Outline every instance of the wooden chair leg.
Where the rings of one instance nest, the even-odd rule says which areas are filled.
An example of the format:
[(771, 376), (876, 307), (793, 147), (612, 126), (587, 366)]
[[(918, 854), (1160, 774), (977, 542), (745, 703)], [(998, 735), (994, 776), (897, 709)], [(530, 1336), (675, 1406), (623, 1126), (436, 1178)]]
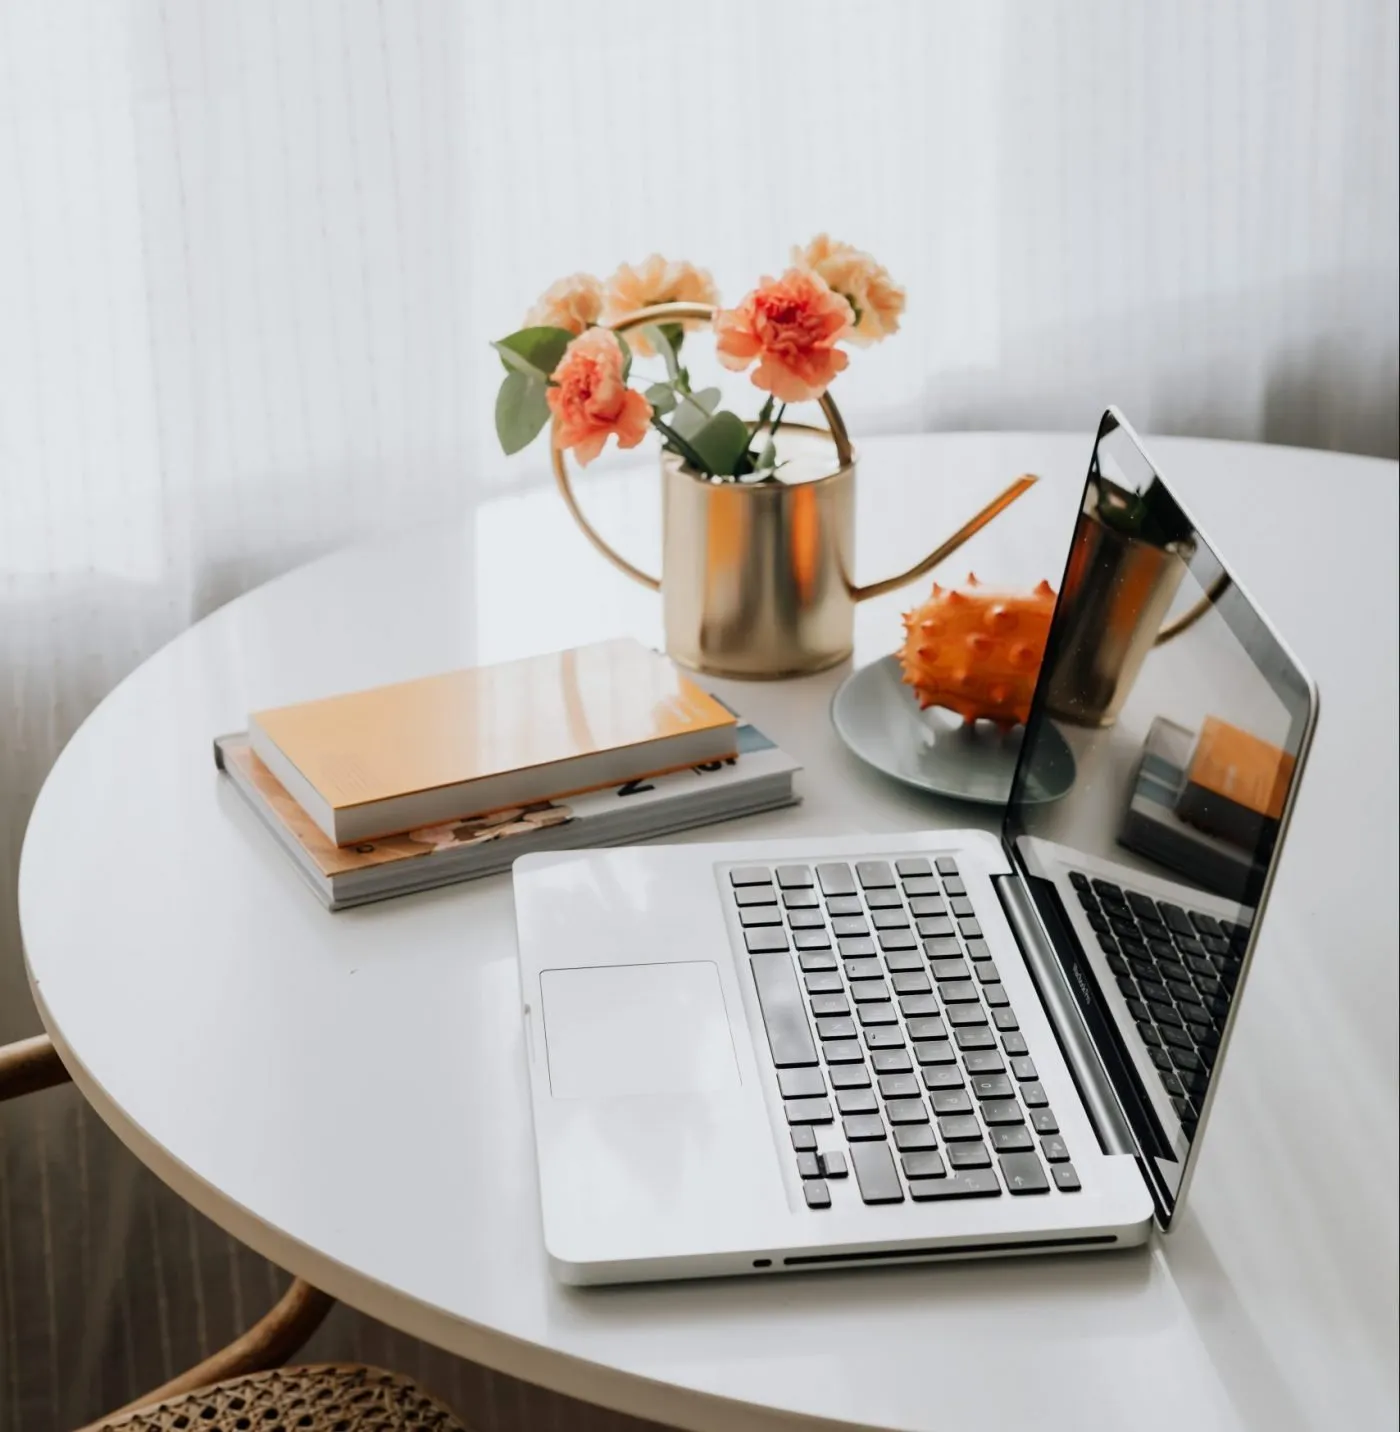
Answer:
[(0, 1046), (0, 1102), (67, 1082), (71, 1077), (59, 1057), (48, 1035), (41, 1035)]
[(279, 1302), (241, 1337), (182, 1374), (102, 1418), (82, 1432), (91, 1432), (114, 1418), (182, 1394), (205, 1388), (230, 1378), (280, 1367), (303, 1346), (324, 1320), (335, 1300), (298, 1277), (293, 1281)]

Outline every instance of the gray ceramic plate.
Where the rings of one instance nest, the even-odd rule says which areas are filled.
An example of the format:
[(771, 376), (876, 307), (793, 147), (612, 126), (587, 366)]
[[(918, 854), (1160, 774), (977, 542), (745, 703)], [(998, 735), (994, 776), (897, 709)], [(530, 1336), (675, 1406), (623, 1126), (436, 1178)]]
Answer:
[[(1023, 736), (1021, 726), (1005, 734), (986, 721), (968, 727), (960, 717), (940, 708), (921, 711), (910, 688), (902, 683), (898, 659), (890, 655), (853, 673), (837, 690), (830, 712), (837, 733), (854, 754), (883, 773), (916, 788), (972, 802), (1004, 805), (1008, 798)], [(1045, 724), (1045, 756), (1028, 784), (1027, 800), (1047, 803), (1066, 795), (1076, 776), (1072, 753), (1052, 724)]]

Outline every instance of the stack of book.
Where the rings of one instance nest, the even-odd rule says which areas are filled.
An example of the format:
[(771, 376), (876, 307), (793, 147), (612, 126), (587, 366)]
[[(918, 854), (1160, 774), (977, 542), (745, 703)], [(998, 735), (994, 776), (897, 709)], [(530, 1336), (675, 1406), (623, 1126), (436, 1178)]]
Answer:
[(758, 731), (678, 672), (668, 660), (633, 641), (619, 640), (492, 667), (449, 673), (252, 714), (247, 732), (215, 740), (215, 763), (266, 825), (326, 906), (334, 910), (503, 871), (526, 852), (627, 843), (792, 804), (797, 764)]

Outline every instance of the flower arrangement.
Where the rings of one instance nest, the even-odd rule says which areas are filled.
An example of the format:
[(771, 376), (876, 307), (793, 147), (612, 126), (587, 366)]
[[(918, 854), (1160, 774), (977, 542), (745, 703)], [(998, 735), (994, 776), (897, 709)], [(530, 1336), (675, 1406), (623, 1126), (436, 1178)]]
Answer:
[[(713, 482), (772, 480), (780, 466), (774, 444), (787, 404), (818, 399), (850, 362), (844, 345), (869, 346), (896, 333), (905, 303), (905, 293), (870, 255), (823, 235), (792, 252), (790, 265), (778, 278), (766, 277), (734, 308), (721, 308), (713, 279), (703, 268), (653, 255), (636, 267), (623, 263), (606, 283), (581, 272), (553, 283), (528, 312), (524, 327), (493, 344), (507, 369), (496, 403), (496, 428), (503, 450), (510, 455), (526, 447), (553, 417), (553, 444), (585, 465), (598, 457), (611, 436), (623, 450), (634, 447), (654, 428), (666, 449)], [(752, 423), (721, 407), (718, 388), (694, 389), (681, 355), (687, 334), (706, 325), (697, 318), (646, 324), (625, 337), (608, 327), (643, 309), (663, 303), (696, 303), (715, 309), (712, 324), (719, 363), (733, 372), (749, 372), (752, 384), (767, 395)], [(634, 387), (633, 358), (660, 358), (665, 371)]]

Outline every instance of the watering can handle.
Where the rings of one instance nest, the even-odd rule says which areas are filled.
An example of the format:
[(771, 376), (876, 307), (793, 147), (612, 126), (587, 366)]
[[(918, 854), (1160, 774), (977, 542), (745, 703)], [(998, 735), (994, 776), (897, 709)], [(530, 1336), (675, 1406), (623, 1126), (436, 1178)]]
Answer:
[[(882, 581), (849, 588), (852, 600), (858, 602), (893, 591), (930, 572), (1038, 481), (1035, 476), (1024, 473), (945, 541), (909, 569)], [(577, 525), (596, 550), (624, 574), (653, 591), (661, 590), (661, 581), (627, 561), (601, 536), (584, 515), (573, 490), (563, 450), (555, 443), (556, 429), (552, 423), (550, 450), (556, 485)], [(644, 324), (690, 321), (711, 322), (717, 309), (711, 305), (696, 302), (651, 304), (609, 325), (619, 335)], [(844, 421), (828, 389), (818, 399), (832, 437), (839, 465), (844, 468), (852, 463), (854, 454)]]

